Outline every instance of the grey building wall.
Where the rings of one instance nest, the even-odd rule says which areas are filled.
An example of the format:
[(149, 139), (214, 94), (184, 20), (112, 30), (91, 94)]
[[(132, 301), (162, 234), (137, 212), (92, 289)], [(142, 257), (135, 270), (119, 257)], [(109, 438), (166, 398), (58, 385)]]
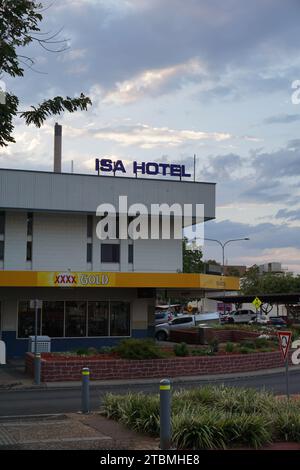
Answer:
[(17, 170), (0, 169), (0, 207), (5, 209), (58, 211), (95, 213), (97, 206), (102, 203), (110, 203), (117, 207), (119, 195), (128, 195), (128, 204), (139, 203), (145, 204), (149, 208), (150, 204), (172, 203), (189, 204), (204, 204), (205, 210), (205, 216), (207, 220), (215, 217), (215, 183), (209, 183), (168, 180), (159, 180), (148, 178), (99, 177), (93, 175), (63, 174)]

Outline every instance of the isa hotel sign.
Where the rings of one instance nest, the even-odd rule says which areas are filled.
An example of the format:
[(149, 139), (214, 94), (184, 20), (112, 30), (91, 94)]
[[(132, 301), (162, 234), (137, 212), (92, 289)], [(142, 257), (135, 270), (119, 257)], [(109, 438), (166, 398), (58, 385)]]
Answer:
[[(173, 164), (165, 163), (147, 162), (143, 162), (139, 163), (135, 161), (132, 164), (132, 168), (133, 174), (137, 175), (139, 172), (143, 175), (156, 176), (156, 175), (176, 177), (191, 177), (191, 174), (186, 172), (185, 165)], [(122, 161), (122, 160), (113, 161), (109, 159), (98, 159), (98, 157), (95, 161), (95, 170), (99, 173), (114, 173), (112, 174), (121, 173), (126, 174), (126, 169)]]

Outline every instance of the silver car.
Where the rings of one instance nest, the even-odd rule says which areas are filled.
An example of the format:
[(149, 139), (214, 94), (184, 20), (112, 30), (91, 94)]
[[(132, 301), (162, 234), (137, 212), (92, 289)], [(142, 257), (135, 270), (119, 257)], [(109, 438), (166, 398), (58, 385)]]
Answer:
[(182, 316), (175, 318), (172, 320), (168, 322), (157, 325), (156, 324), (155, 331), (155, 338), (160, 341), (165, 341), (168, 339), (170, 330), (175, 329), (184, 329), (189, 328), (195, 326), (195, 316), (193, 315), (182, 315)]

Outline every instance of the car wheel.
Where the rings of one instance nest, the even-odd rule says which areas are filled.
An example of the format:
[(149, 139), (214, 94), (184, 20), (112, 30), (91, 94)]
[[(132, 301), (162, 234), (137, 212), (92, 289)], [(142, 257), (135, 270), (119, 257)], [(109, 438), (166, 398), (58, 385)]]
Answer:
[(167, 335), (164, 331), (160, 331), (156, 333), (156, 339), (159, 341), (166, 341), (167, 339)]

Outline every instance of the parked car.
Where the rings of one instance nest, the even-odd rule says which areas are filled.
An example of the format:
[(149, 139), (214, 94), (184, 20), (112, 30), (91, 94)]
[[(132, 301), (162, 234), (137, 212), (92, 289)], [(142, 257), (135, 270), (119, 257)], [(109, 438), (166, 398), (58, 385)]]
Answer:
[(277, 328), (282, 328), (287, 326), (287, 322), (281, 317), (270, 317), (268, 323), (269, 325), (274, 326)]
[(257, 314), (251, 310), (247, 309), (240, 309), (242, 310), (237, 310), (230, 313), (226, 315), (221, 317), (221, 321), (223, 322), (230, 323), (248, 323), (256, 318)]
[(168, 322), (169, 321), (173, 319), (173, 313), (169, 311), (160, 311), (155, 313), (155, 325)]
[(195, 316), (193, 315), (183, 315), (181, 316), (173, 319), (165, 323), (160, 324), (156, 325), (155, 330), (155, 338), (160, 341), (165, 341), (168, 339), (170, 330), (175, 329), (182, 329), (189, 328), (195, 326)]
[(256, 324), (267, 325), (269, 322), (269, 320), (267, 316), (266, 315), (262, 315), (258, 314), (257, 317), (249, 321), (249, 324)]

